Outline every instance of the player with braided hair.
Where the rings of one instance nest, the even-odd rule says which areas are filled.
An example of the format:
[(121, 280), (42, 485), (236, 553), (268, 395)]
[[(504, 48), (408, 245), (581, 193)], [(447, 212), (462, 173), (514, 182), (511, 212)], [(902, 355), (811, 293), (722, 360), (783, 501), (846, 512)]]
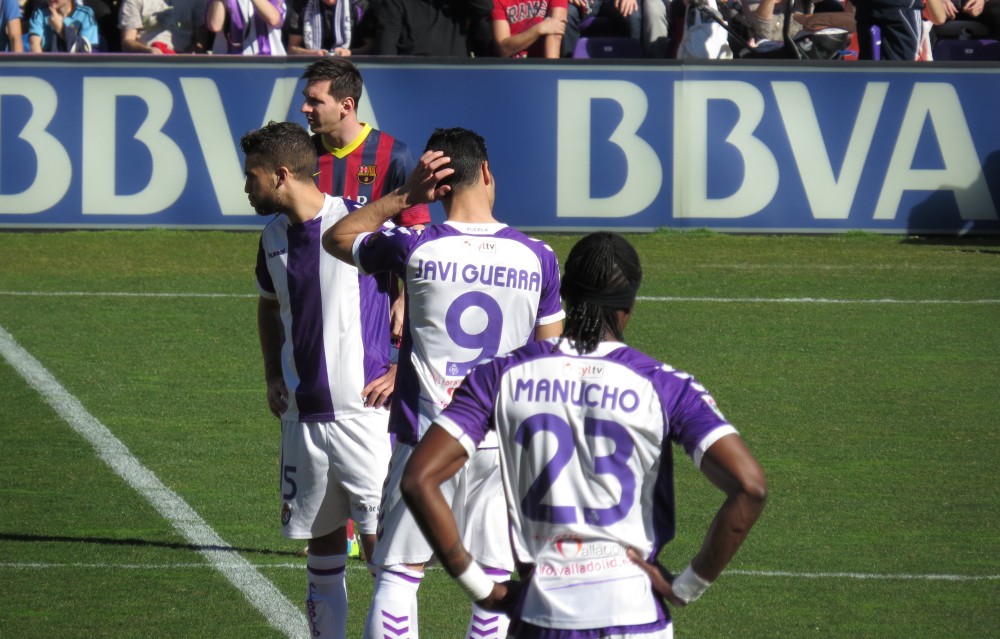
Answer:
[[(482, 608), (508, 610), (511, 636), (520, 639), (595, 637), (606, 639), (669, 639), (674, 636), (668, 606), (685, 606), (699, 597), (727, 566), (762, 511), (768, 491), (763, 471), (706, 389), (692, 377), (625, 345), (621, 339), (632, 312), (642, 272), (635, 249), (620, 235), (595, 232), (579, 241), (566, 260), (561, 290), (568, 313), (564, 335), (528, 345), (474, 368), (412, 453), (401, 482), (404, 499), (445, 569)], [(497, 433), (514, 550), (522, 580), (495, 584), (472, 561), (439, 486), (460, 469), (490, 429)], [(656, 562), (662, 547), (674, 537), (674, 499), (671, 443), (681, 446), (710, 481), (726, 494), (697, 554), (676, 578)]]
[(595, 233), (586, 237), (577, 244), (579, 248), (571, 253), (566, 265), (567, 271), (575, 274), (573, 278), (564, 278), (561, 285), (561, 294), (570, 309), (565, 323), (564, 336), (573, 336), (578, 352), (582, 354), (592, 352), (603, 338), (606, 330), (611, 332), (616, 340), (623, 341), (622, 328), (616, 318), (617, 311), (628, 311), (632, 305), (642, 277), (641, 267), (636, 252), (623, 237), (611, 233)]

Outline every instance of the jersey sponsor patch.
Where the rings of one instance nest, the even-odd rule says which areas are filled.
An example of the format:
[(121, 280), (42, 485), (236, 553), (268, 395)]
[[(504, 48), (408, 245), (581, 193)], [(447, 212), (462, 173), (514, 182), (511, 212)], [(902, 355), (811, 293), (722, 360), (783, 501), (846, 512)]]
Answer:
[(705, 402), (720, 419), (725, 420), (725, 418), (721, 411), (718, 407), (713, 397), (707, 394), (703, 394), (702, 398)]
[(287, 526), (291, 519), (292, 513), (292, 509), (289, 503), (284, 503), (282, 509), (281, 514), (281, 518), (282, 526)]
[(375, 181), (377, 174), (377, 165), (373, 164), (363, 164), (359, 166), (356, 176), (359, 183), (367, 185), (371, 184)]
[(581, 379), (595, 379), (604, 377), (605, 367), (602, 363), (598, 363), (592, 360), (583, 362), (573, 361), (566, 361), (563, 366), (563, 374), (565, 377)]

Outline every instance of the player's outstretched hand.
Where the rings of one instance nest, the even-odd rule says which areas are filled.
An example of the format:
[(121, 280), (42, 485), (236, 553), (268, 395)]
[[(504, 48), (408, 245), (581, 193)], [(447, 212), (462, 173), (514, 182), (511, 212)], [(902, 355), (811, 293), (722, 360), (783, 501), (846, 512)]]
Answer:
[(273, 415), (280, 419), (281, 415), (287, 408), (287, 389), (283, 379), (278, 379), (272, 380), (267, 383), (267, 398), (268, 406)]
[(422, 155), (407, 180), (402, 189), (406, 194), (406, 202), (408, 206), (412, 206), (436, 201), (452, 190), (449, 185), (439, 186), (440, 181), (454, 173), (454, 169), (448, 166), (452, 160), (441, 151), (428, 150)]
[(362, 396), (367, 407), (383, 407), (389, 400), (393, 391), (397, 368), (397, 364), (391, 364), (386, 374), (373, 380), (362, 391)]
[(487, 598), (476, 602), (479, 606), (487, 610), (509, 613), (517, 597), (522, 585), (520, 581), (513, 580), (509, 580), (504, 582), (495, 584), (491, 593)]
[(671, 586), (674, 576), (664, 567), (657, 562), (647, 562), (638, 551), (632, 547), (627, 550), (627, 555), (631, 561), (642, 569), (650, 578), (654, 591), (671, 606), (678, 607), (682, 607), (687, 604), (675, 595)]

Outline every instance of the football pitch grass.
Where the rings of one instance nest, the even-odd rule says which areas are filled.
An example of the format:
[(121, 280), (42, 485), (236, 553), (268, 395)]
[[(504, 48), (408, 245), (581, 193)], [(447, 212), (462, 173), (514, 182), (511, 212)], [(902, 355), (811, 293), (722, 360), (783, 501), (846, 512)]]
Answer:
[[(769, 505), (727, 573), (693, 606), (674, 612), (677, 637), (872, 637), (883, 638), (1000, 637), (1000, 418), (1000, 240), (903, 238), (859, 234), (813, 237), (730, 236), (701, 232), (630, 235), (643, 260), (645, 277), (627, 339), (631, 344), (699, 377), (767, 471)], [(0, 496), (0, 637), (303, 637), (304, 544), (280, 538), (278, 482), (278, 425), (266, 409), (255, 318), (256, 232), (3, 232), (0, 257)], [(660, 557), (669, 568), (679, 571), (693, 556), (722, 497), (676, 449), (678, 535)], [(469, 606), (440, 568), (431, 568), (420, 592), (420, 628), (423, 639), (461, 639)], [(360, 561), (349, 563), (350, 636), (359, 638), (372, 583)], [(545, 235), (563, 262), (577, 235)]]

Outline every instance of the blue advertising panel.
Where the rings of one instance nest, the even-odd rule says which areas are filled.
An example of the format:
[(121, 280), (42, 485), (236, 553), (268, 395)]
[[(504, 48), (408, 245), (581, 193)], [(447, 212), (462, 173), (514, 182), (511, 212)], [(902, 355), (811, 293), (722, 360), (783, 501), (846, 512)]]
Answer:
[[(890, 233), (1000, 233), (1000, 127), (995, 124), (1000, 97), (1000, 68), (968, 65), (771, 62), (604, 64), (440, 61), (358, 58), (366, 83), (359, 116), (410, 144), (417, 156), (434, 127), (464, 126), (485, 136), (498, 185), (497, 216), (517, 227), (540, 230), (706, 228), (737, 232), (835, 232), (853, 229)], [(85, 228), (183, 227), (192, 228), (259, 228), (265, 220), (255, 216), (244, 195), (240, 135), (273, 119), (306, 123), (300, 112), (304, 59), (172, 58), (161, 62), (132, 56), (82, 58), (24, 56), (0, 64), (0, 227)]]

